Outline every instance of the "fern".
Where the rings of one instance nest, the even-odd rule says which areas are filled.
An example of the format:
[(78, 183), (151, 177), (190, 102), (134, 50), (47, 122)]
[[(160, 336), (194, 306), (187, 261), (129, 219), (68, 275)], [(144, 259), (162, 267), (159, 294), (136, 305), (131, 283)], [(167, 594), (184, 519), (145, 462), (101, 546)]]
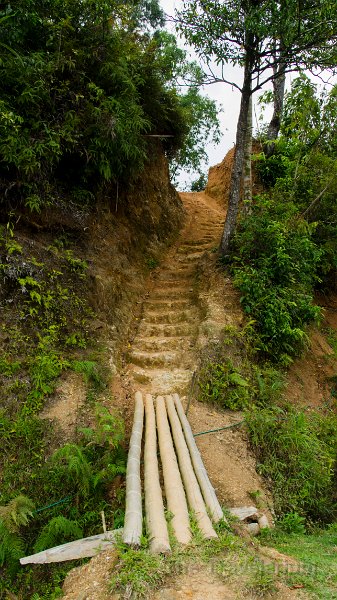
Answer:
[(11, 570), (17, 566), (18, 561), (24, 554), (24, 543), (22, 539), (17, 532), (15, 533), (9, 530), (7, 526), (2, 519), (0, 521), (0, 566), (3, 566), (6, 562), (6, 564)]
[(83, 450), (76, 444), (69, 443), (56, 451), (52, 457), (52, 461), (64, 467), (64, 476), (67, 481), (77, 488), (77, 489), (84, 497), (88, 496), (92, 485), (93, 477), (92, 468), (84, 454)]
[(94, 488), (101, 484), (106, 484), (110, 483), (114, 480), (117, 475), (124, 475), (126, 471), (125, 461), (122, 462), (116, 462), (116, 464), (109, 464), (99, 472), (95, 474), (93, 480), (93, 484)]
[(121, 418), (116, 414), (111, 414), (109, 410), (100, 403), (95, 403), (95, 415), (96, 425), (95, 429), (89, 428), (81, 428), (80, 431), (89, 442), (91, 444), (99, 445), (103, 447), (108, 446), (109, 450), (119, 448), (120, 444), (124, 437), (124, 424)]
[(76, 521), (70, 520), (62, 516), (58, 516), (51, 519), (42, 529), (34, 545), (34, 552), (38, 552), (75, 539), (79, 539), (83, 537), (83, 533), (82, 530)]
[(0, 506), (0, 519), (4, 525), (10, 533), (16, 533), (19, 529), (19, 527), (27, 525), (29, 518), (32, 516), (34, 508), (34, 504), (27, 496), (19, 495), (13, 499), (5, 506)]

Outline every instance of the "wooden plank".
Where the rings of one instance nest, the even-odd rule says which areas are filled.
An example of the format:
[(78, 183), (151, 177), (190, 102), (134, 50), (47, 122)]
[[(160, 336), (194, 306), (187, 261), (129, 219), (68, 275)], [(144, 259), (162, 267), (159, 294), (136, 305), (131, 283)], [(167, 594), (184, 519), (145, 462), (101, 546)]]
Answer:
[(117, 536), (122, 534), (123, 529), (116, 529), (118, 530), (111, 531), (71, 542), (45, 550), (36, 554), (25, 557), (20, 559), (21, 565), (32, 564), (39, 564), (61, 562), (83, 558), (92, 557), (104, 550), (112, 548), (114, 546)]

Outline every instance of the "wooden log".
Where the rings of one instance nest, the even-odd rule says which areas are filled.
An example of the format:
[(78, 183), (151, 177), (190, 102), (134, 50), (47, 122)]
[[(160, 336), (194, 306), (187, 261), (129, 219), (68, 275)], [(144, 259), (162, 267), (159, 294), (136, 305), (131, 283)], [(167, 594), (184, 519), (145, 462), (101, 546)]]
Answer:
[(177, 414), (175, 404), (172, 396), (166, 396), (166, 404), (176, 451), (178, 458), (179, 465), (188, 501), (190, 508), (194, 511), (199, 528), (205, 538), (209, 539), (218, 537), (208, 516), (205, 505), (196, 476), (194, 472), (189, 452), (178, 415)]
[(72, 560), (90, 557), (94, 556), (103, 550), (110, 549), (114, 546), (115, 542), (117, 536), (122, 534), (123, 530), (121, 529), (112, 531), (108, 531), (105, 533), (78, 540), (54, 547), (20, 559), (21, 565), (32, 564), (38, 564), (62, 562)]
[(145, 397), (146, 428), (145, 433), (144, 469), (145, 507), (147, 528), (150, 539), (150, 552), (155, 553), (169, 553), (170, 547), (167, 525), (165, 518), (163, 501), (159, 478), (159, 473), (157, 455), (156, 427), (154, 406), (152, 396), (148, 393)]
[(141, 447), (143, 429), (144, 411), (144, 406), (141, 392), (136, 392), (135, 397), (135, 406), (134, 419), (130, 442), (127, 465), (126, 484), (126, 503), (125, 520), (123, 538), (124, 543), (135, 546), (139, 546), (142, 533), (142, 507), (141, 484), (140, 469)]
[(224, 518), (223, 512), (213, 487), (210, 481), (198, 448), (191, 428), (182, 406), (179, 396), (177, 394), (173, 394), (173, 398), (175, 403), (177, 412), (179, 416), (184, 433), (194, 469), (197, 478), (207, 507), (213, 521), (218, 522)]
[(156, 414), (159, 446), (164, 479), (164, 483), (168, 509), (172, 514), (172, 525), (175, 536), (178, 542), (185, 545), (189, 543), (191, 539), (191, 535), (188, 511), (187, 503), (176, 456), (167, 416), (165, 401), (163, 397), (159, 396), (156, 400)]

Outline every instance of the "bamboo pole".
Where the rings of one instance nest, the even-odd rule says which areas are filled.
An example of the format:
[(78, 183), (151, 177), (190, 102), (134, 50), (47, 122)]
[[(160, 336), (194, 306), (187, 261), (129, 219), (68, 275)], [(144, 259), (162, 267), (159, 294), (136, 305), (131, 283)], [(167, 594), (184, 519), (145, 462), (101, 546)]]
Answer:
[(126, 504), (125, 521), (123, 539), (124, 543), (131, 545), (139, 546), (142, 532), (142, 504), (141, 489), (140, 466), (141, 446), (143, 429), (144, 407), (142, 395), (139, 391), (135, 393), (135, 409), (134, 418), (127, 463), (126, 486)]
[(180, 469), (188, 501), (190, 508), (194, 511), (199, 528), (206, 539), (216, 538), (217, 535), (207, 514), (205, 504), (193, 468), (188, 448), (185, 439), (179, 418), (177, 414), (175, 404), (172, 396), (166, 396), (166, 404), (179, 464)]
[(144, 468), (145, 507), (147, 528), (150, 539), (150, 551), (153, 553), (166, 553), (170, 551), (170, 545), (168, 535), (167, 524), (165, 519), (162, 495), (159, 478), (159, 473), (157, 455), (156, 427), (154, 406), (152, 396), (146, 393), (145, 400), (146, 428), (145, 433)]
[(20, 559), (21, 565), (32, 564), (40, 564), (62, 562), (72, 560), (92, 557), (103, 551), (114, 547), (117, 536), (122, 534), (122, 529), (112, 531), (108, 531), (105, 533), (78, 540), (54, 547)]
[(164, 483), (168, 510), (173, 514), (172, 521), (172, 525), (177, 541), (182, 544), (188, 544), (191, 539), (191, 535), (188, 511), (186, 499), (174, 447), (167, 416), (165, 401), (163, 397), (159, 396), (156, 400), (156, 412), (158, 436), (161, 460), (163, 469)]
[(197, 478), (207, 507), (214, 522), (218, 522), (222, 519), (224, 519), (224, 515), (214, 489), (210, 481), (192, 432), (192, 430), (185, 414), (178, 394), (173, 394), (174, 401), (185, 436), (187, 445), (188, 446), (195, 473)]

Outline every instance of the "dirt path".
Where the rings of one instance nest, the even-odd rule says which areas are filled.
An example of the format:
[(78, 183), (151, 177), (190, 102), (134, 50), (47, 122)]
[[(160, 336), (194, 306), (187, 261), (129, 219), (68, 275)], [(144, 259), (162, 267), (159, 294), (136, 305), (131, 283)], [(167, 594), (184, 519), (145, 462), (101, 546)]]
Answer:
[(218, 246), (223, 223), (224, 215), (220, 207), (203, 193), (182, 195), (187, 214), (186, 223), (175, 245), (171, 249), (162, 264), (154, 272), (144, 303), (138, 330), (127, 358), (129, 376), (133, 388), (156, 394), (167, 394), (176, 392), (182, 395), (188, 390), (196, 363), (195, 347), (202, 315), (196, 297), (195, 283), (198, 264), (205, 251)]
[[(238, 296), (230, 281), (215, 269), (215, 254), (211, 252), (218, 248), (225, 215), (224, 210), (214, 199), (201, 192), (197, 193), (182, 193), (181, 197), (186, 211), (186, 222), (175, 244), (169, 251), (162, 264), (153, 273), (144, 301), (137, 331), (126, 356), (127, 364), (123, 377), (128, 383), (131, 397), (136, 390), (156, 394), (168, 394), (176, 392), (184, 399), (190, 388), (193, 373), (197, 368), (201, 348), (211, 339), (216, 338), (226, 324), (238, 324), (242, 319)], [(247, 441), (242, 430), (236, 429), (198, 438), (198, 445), (220, 501), (229, 507), (251, 505), (253, 500), (248, 493), (259, 491), (267, 502), (262, 482), (255, 470), (255, 462), (247, 447)], [(217, 409), (193, 400), (190, 407), (189, 418), (194, 431), (199, 432), (228, 425), (241, 420), (241, 414)]]
[[(186, 211), (185, 227), (161, 264), (153, 273), (149, 281), (137, 326), (125, 355), (125, 367), (119, 375), (114, 394), (131, 424), (133, 413), (133, 395), (136, 390), (156, 394), (179, 393), (183, 400), (190, 387), (193, 373), (198, 365), (200, 350), (211, 339), (215, 339), (225, 325), (241, 324), (242, 318), (238, 296), (231, 283), (215, 267), (216, 255), (210, 252), (218, 247), (224, 220), (224, 211), (215, 200), (203, 193), (185, 193), (181, 195)], [(250, 493), (260, 491), (262, 503), (268, 504), (270, 500), (255, 469), (255, 461), (249, 450), (244, 432), (239, 428), (196, 438), (207, 469), (220, 501), (227, 507), (252, 505)], [(226, 600), (257, 597), (244, 592), (242, 586), (227, 585), (205, 565), (192, 563), (185, 573), (168, 581), (165, 587), (149, 596), (153, 600), (204, 599), (208, 598)], [(113, 551), (98, 556), (70, 574), (65, 583), (65, 600), (106, 600), (121, 597), (108, 591), (108, 584), (115, 559)], [(193, 431), (198, 432), (234, 423), (242, 419), (241, 414), (223, 410), (192, 400), (189, 416)], [(297, 593), (281, 586), (273, 597), (278, 600), (296, 599)]]

